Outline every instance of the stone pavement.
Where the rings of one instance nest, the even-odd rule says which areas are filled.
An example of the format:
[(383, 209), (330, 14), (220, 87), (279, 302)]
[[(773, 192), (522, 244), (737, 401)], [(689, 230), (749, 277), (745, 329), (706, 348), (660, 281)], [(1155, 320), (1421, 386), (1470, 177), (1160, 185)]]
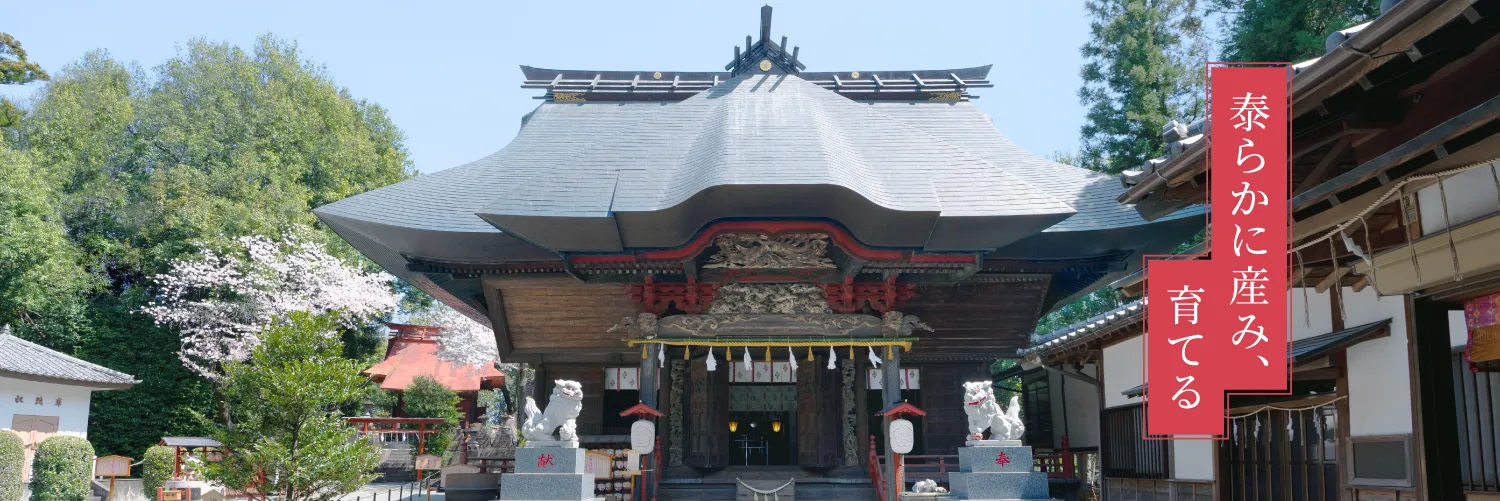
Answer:
[[(429, 501), (414, 483), (407, 482), (405, 483), (373, 483), (365, 485), (355, 491), (340, 497), (337, 501)], [(431, 493), (431, 501), (446, 501), (443, 492), (435, 491)]]

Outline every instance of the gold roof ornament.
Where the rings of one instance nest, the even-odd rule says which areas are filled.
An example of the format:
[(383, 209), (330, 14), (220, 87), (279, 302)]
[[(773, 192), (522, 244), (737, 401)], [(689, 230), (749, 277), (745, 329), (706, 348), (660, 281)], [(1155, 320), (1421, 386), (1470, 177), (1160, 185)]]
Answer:
[(662, 78), (662, 73), (658, 71), (653, 73), (653, 78), (658, 80)]
[(854, 71), (850, 73), (850, 75), (852, 79), (856, 79), (860, 78), (860, 74), (858, 71)]
[(768, 72), (772, 67), (772, 63), (767, 59), (763, 59), (759, 64), (759, 68), (764, 72)]

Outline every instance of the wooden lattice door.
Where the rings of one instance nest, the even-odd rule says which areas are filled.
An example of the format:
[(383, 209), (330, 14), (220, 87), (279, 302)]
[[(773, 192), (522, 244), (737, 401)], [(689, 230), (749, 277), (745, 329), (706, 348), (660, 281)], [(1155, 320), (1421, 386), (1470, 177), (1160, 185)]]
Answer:
[(1221, 499), (1229, 501), (1338, 501), (1339, 478), (1337, 469), (1338, 429), (1337, 411), (1333, 404), (1308, 409), (1287, 411), (1272, 409), (1230, 419), (1230, 438), (1219, 442)]
[(704, 362), (693, 362), (688, 377), (690, 419), (687, 461), (688, 466), (707, 468), (721, 468), (727, 466), (730, 441), (728, 426), (729, 405), (728, 370), (707, 371)]

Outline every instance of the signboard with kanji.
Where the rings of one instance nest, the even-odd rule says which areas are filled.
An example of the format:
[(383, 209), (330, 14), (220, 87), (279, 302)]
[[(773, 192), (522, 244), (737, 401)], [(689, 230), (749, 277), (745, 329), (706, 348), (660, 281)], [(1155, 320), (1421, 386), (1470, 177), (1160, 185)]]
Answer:
[(131, 468), (131, 458), (115, 455), (96, 457), (94, 471), (94, 476), (101, 477), (129, 476)]
[(1209, 238), (1210, 260), (1148, 260), (1147, 294), (1149, 302), (1144, 370), (1147, 382), (1145, 434), (1152, 436), (1224, 436), (1226, 392), (1286, 392), (1289, 388), (1289, 221), (1290, 67), (1285, 65), (1209, 66), (1210, 161), (1209, 194), (1212, 218)]
[(440, 456), (429, 454), (424, 454), (416, 457), (414, 468), (420, 470), (433, 470), (440, 469), (442, 465), (442, 460)]

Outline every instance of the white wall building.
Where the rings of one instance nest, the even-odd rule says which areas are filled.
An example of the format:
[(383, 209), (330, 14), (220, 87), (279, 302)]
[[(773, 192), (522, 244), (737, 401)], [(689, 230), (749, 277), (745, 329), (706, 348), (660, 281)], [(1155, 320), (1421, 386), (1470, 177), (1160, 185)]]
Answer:
[(91, 394), (95, 391), (129, 388), (138, 382), (132, 376), (71, 357), (10, 335), (7, 328), (0, 328), (0, 429), (12, 431), (20, 435), (26, 447), (27, 465), (37, 445), (53, 435), (69, 435), (87, 438)]

